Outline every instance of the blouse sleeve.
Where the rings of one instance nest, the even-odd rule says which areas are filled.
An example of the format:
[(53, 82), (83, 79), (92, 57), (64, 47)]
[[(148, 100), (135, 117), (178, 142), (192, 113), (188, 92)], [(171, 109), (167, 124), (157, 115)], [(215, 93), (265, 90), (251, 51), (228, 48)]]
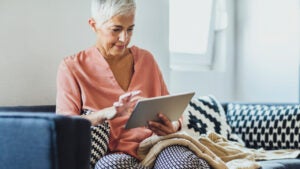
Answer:
[(75, 77), (71, 70), (69, 69), (67, 64), (63, 61), (62, 61), (58, 69), (57, 76), (57, 89), (56, 108), (56, 112), (57, 114), (70, 115), (80, 115), (81, 107), (81, 100), (80, 89)]
[(161, 84), (161, 88), (162, 92), (161, 90), (162, 95), (169, 95), (169, 92), (166, 85), (162, 74), (160, 70), (159, 69), (159, 73)]

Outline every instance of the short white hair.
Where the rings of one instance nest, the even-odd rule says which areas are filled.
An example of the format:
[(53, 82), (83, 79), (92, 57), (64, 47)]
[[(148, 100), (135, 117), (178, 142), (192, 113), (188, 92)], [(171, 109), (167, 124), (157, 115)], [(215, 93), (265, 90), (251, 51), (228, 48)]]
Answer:
[(91, 14), (92, 18), (96, 21), (97, 25), (101, 25), (113, 17), (117, 15), (123, 15), (134, 14), (135, 12), (136, 7), (135, 0), (92, 0), (91, 3)]

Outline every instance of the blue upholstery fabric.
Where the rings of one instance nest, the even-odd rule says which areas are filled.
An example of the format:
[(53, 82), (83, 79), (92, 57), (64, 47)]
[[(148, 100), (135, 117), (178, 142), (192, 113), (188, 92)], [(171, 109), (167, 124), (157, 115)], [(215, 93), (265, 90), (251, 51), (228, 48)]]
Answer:
[(35, 106), (12, 106), (0, 107), (0, 112), (41, 112), (54, 113), (56, 108), (55, 105), (39, 105)]
[(28, 113), (12, 112), (8, 113), (0, 112), (0, 168), (11, 169), (89, 169), (90, 145), (90, 122), (84, 119), (77, 117), (69, 117), (56, 115), (53, 113)]
[(287, 159), (277, 160), (261, 161), (260, 163), (262, 167), (262, 169), (299, 169), (300, 167), (300, 160), (299, 158), (297, 159)]
[[(89, 169), (90, 147), (90, 124), (88, 121), (81, 118), (59, 116), (54, 114), (55, 110), (55, 105), (47, 105), (45, 106), (28, 106), (6, 107), (0, 107), (0, 169), (82, 169)], [(262, 161), (260, 163), (263, 169), (300, 169), (300, 158), (296, 159), (289, 159)], [(227, 108), (227, 103), (222, 104), (226, 114)], [(47, 113), (39, 113), (41, 112), (49, 112)], [(29, 112), (36, 112), (34, 113), (27, 113)]]

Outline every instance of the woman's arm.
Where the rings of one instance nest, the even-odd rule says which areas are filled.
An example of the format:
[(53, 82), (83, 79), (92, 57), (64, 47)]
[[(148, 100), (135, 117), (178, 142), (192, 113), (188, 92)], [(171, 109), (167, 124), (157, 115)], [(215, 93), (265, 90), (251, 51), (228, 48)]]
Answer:
[(73, 73), (69, 68), (64, 59), (59, 66), (57, 73), (56, 86), (57, 84), (56, 103), (56, 112), (57, 114), (68, 115), (80, 115), (81, 111), (81, 94), (80, 90), (79, 85)]
[(90, 121), (93, 126), (96, 126), (102, 123), (106, 120), (111, 119), (115, 116), (117, 112), (115, 108), (116, 107), (107, 107), (109, 108), (105, 108), (101, 110), (95, 112), (91, 112), (87, 114), (83, 115), (80, 116)]

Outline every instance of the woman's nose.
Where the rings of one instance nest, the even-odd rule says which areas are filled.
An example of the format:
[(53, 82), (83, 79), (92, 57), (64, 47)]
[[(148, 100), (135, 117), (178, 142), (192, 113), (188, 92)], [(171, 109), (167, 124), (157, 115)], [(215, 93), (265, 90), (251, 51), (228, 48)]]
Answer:
[(128, 32), (125, 31), (121, 32), (119, 37), (119, 41), (125, 42), (127, 37), (127, 33)]

